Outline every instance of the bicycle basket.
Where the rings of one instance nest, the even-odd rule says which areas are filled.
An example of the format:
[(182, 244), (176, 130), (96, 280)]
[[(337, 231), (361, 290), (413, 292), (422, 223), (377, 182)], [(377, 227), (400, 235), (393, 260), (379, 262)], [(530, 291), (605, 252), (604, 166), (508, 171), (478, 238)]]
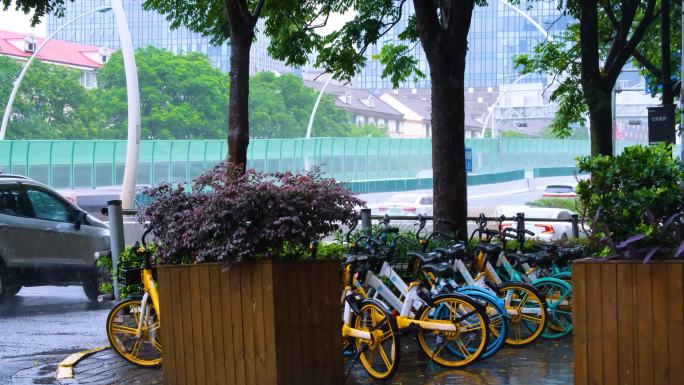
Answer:
[(142, 284), (142, 272), (145, 259), (129, 259), (124, 261), (119, 262), (117, 269), (118, 275), (118, 279), (119, 285), (126, 287), (130, 287), (139, 286)]

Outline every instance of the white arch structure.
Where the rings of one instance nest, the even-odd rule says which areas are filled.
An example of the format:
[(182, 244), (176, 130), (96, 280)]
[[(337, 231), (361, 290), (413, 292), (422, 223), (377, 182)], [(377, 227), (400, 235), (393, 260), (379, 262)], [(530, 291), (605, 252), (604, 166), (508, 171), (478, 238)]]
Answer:
[[(553, 41), (553, 37), (533, 18), (529, 15), (517, 7), (511, 4), (506, 0), (498, 0), (498, 2), (504, 5), (516, 13), (521, 16), (537, 29), (542, 35), (546, 39)], [(494, 137), (494, 124), (491, 118), (495, 108), (499, 103), (501, 98), (508, 90), (512, 86), (529, 76), (531, 74), (526, 74), (519, 77), (513, 82), (507, 85), (505, 89), (498, 96), (492, 106), (483, 123), (482, 133), (482, 137), (484, 137), (486, 128), (488, 122), (492, 121), (492, 137)]]

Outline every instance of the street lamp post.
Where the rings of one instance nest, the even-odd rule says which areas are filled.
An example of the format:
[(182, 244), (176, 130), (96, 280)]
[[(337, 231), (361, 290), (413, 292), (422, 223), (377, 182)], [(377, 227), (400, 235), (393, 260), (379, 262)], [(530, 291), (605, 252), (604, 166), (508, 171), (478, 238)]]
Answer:
[(96, 13), (104, 13), (112, 10), (112, 6), (103, 6), (85, 13), (70, 20), (54, 32), (43, 41), (25, 63), (19, 76), (14, 83), (14, 86), (8, 100), (7, 104), (0, 127), (0, 140), (4, 140), (14, 100), (16, 97), (19, 87), (25, 76), (30, 65), (44, 47), (52, 38), (66, 27), (76, 21), (86, 16)]
[(128, 127), (126, 161), (124, 171), (123, 183), (121, 197), (123, 209), (133, 209), (139, 156), (140, 126), (140, 102), (139, 89), (136, 65), (132, 41), (125, 14), (121, 0), (112, 0), (111, 3), (120, 40), (125, 72), (127, 89), (128, 113)]
[(41, 50), (51, 39), (69, 25), (76, 21), (94, 13), (104, 13), (112, 10), (120, 39), (126, 77), (128, 105), (128, 131), (127, 154), (124, 172), (122, 195), (123, 209), (130, 209), (134, 207), (134, 201), (139, 151), (140, 129), (140, 109), (138, 81), (132, 41), (125, 14), (121, 0), (112, 0), (110, 6), (102, 6), (71, 19), (45, 39), (26, 62), (19, 76), (15, 82), (6, 107), (0, 129), (0, 140), (4, 140), (11, 112), (14, 99), (30, 65)]

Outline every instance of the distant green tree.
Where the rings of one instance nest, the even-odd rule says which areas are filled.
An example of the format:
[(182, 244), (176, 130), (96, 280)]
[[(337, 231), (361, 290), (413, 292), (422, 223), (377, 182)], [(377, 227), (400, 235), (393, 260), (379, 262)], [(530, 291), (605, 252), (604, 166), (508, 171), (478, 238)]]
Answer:
[(506, 130), (507, 131), (502, 131), (499, 135), (504, 138), (529, 138), (529, 136), (525, 134), (518, 131)]
[[(89, 92), (79, 84), (79, 80), (81, 75), (80, 71), (57, 65), (46, 64), (36, 60), (30, 68), (20, 87), (12, 107), (12, 113), (6, 136), (7, 139), (53, 139), (64, 138), (83, 139), (85, 123), (81, 114), (81, 106), (89, 102)], [(22, 68), (22, 62), (0, 55), (0, 101), (3, 111), (14, 83)]]
[[(225, 137), (226, 107), (228, 96), (228, 78), (211, 64), (205, 55), (197, 53), (177, 55), (170, 52), (151, 47), (136, 50), (136, 61), (138, 72), (141, 106), (141, 139), (216, 139)], [(102, 127), (101, 137), (126, 138), (127, 120), (127, 108), (125, 76), (121, 52), (115, 52), (98, 74), (97, 109), (92, 111), (100, 116), (92, 119)]]
[(388, 137), (388, 130), (386, 126), (379, 126), (374, 124), (370, 124), (366, 123), (366, 124), (360, 126), (352, 125), (351, 130), (349, 136), (354, 137), (364, 137), (379, 138)]
[[(261, 72), (251, 77), (250, 82), (249, 105), (249, 114), (250, 136), (254, 138), (299, 138), (305, 136), (309, 119), (318, 94), (315, 90), (304, 85), (303, 81), (295, 75), (289, 74), (277, 76), (270, 72)], [(351, 136), (350, 114), (336, 106), (334, 97), (330, 95), (324, 95), (317, 110), (312, 130), (313, 136)]]

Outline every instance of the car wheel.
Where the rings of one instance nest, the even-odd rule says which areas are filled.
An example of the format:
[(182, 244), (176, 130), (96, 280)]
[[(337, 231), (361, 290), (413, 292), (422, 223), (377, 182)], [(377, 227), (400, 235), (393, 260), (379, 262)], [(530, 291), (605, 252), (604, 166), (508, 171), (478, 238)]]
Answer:
[(4, 299), (9, 299), (13, 297), (21, 290), (22, 286), (15, 284), (9, 279), (7, 271), (0, 260), (0, 303), (2, 303)]
[(98, 297), (101, 293), (100, 292), (99, 281), (97, 278), (97, 274), (95, 270), (84, 279), (83, 284), (83, 289), (86, 296), (90, 301), (94, 302), (98, 302)]
[(566, 241), (568, 240), (568, 236), (567, 233), (563, 233), (560, 239), (562, 240), (560, 241)]

